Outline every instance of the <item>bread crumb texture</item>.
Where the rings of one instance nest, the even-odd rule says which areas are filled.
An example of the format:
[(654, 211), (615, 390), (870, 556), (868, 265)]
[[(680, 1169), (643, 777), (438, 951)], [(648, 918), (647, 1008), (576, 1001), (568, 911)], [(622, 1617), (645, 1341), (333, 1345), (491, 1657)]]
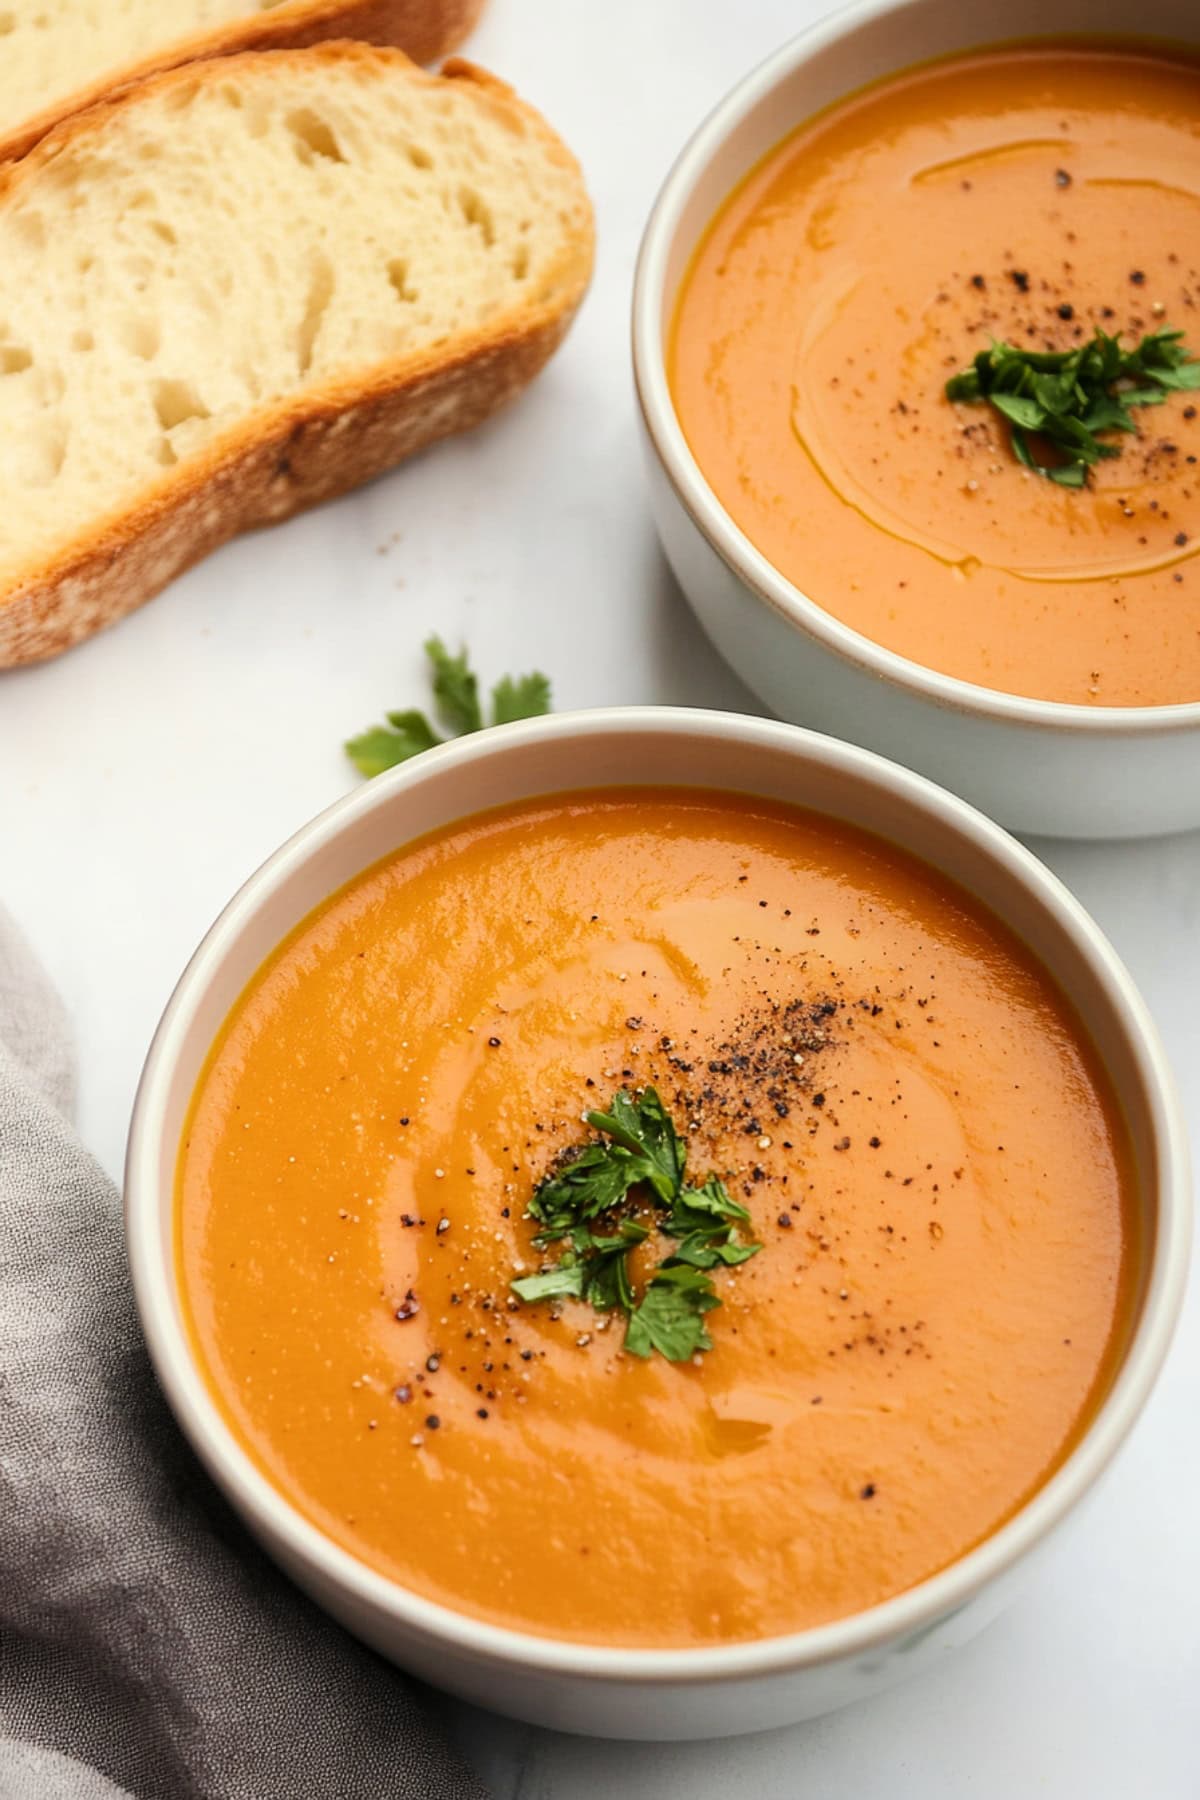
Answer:
[[(343, 44), (236, 58), (179, 69), (67, 123), (0, 179), (0, 599), (109, 522), (196, 485), (235, 447), (280, 425), (339, 410), (468, 360), (493, 363), (508, 343), (542, 332), (545, 360), (584, 290), (591, 264), (592, 216), (575, 162), (540, 119), (498, 83), (460, 64), (454, 80), (423, 74), (396, 51)], [(489, 409), (478, 405), (395, 439), (398, 454)], [(152, 14), (157, 0), (143, 0), (108, 10), (127, 23)], [(23, 28), (0, 41), (0, 81), (12, 83), (6, 48), (29, 37)], [(234, 5), (195, 0), (196, 17), (223, 17)], [(495, 404), (520, 383), (496, 378)], [(343, 468), (329, 490), (354, 484)]]
[(396, 46), (418, 61), (432, 62), (455, 46), (475, 23), (483, 0), (16, 0), (12, 5), (0, 0), (0, 156), (21, 155), (58, 121), (133, 79), (201, 57), (254, 49), (289, 48), (340, 37)]
[(91, 83), (99, 67), (121, 68), (139, 62), (162, 47), (224, 25), (271, 12), (286, 14), (296, 10), (295, 0), (165, 0), (95, 0), (81, 5), (79, 0), (13, 0), (0, 6), (0, 132), (23, 118), (59, 102)]

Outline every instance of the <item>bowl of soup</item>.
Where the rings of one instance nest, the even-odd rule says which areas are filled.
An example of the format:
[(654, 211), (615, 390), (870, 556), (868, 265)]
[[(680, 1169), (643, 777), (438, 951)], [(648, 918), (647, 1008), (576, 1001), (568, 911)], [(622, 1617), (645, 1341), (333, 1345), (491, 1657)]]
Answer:
[(290, 840), (231, 901), (184, 973), (151, 1049), (132, 1123), (125, 1188), (128, 1240), (137, 1303), (159, 1381), (200, 1459), (277, 1562), (341, 1622), (407, 1670), (479, 1703), (553, 1728), (630, 1737), (699, 1737), (771, 1727), (843, 1704), (951, 1655), (985, 1624), (1114, 1456), (1149, 1394), (1181, 1301), (1188, 1235), (1185, 1135), (1162, 1051), (1138, 993), (1093, 922), (1034, 856), (962, 801), (868, 752), (775, 722), (673, 709), (622, 709), (508, 726), (429, 753), (349, 795)]
[(634, 359), (655, 515), (666, 554), (703, 627), (733, 667), (778, 715), (860, 742), (944, 782), (1014, 829), (1067, 836), (1141, 836), (1200, 824), (1200, 262), (1192, 249), (1200, 216), (1200, 33), (1186, 0), (1149, 0), (1128, 37), (1129, 14), (1107, 0), (903, 0), (842, 10), (786, 46), (739, 85), (698, 130), (669, 175), (645, 231), (634, 297)]

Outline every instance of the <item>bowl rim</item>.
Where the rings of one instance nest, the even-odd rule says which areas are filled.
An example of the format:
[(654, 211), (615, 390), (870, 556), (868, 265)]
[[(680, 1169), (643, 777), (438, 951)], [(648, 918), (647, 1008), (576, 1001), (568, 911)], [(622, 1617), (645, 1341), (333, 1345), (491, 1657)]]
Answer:
[[(853, 0), (791, 38), (738, 81), (699, 124), (672, 165), (656, 197), (643, 232), (635, 269), (632, 309), (632, 359), (635, 392), (650, 444), (681, 505), (714, 551), (750, 593), (831, 654), (895, 688), (941, 708), (1001, 723), (1097, 737), (1137, 738), (1200, 730), (1200, 700), (1136, 707), (1098, 706), (1038, 699), (972, 683), (907, 658), (838, 620), (777, 570), (728, 513), (709, 484), (687, 442), (669, 390), (663, 322), (667, 264), (679, 232), (682, 213), (713, 160), (733, 132), (806, 62), (841, 40), (849, 39), (886, 17), (896, 18), (923, 8), (930, 0)], [(980, 38), (980, 45), (1005, 42), (1002, 34)]]
[[(1187, 1131), (1170, 1067), (1144, 1000), (1098, 926), (1060, 880), (1002, 828), (949, 791), (868, 751), (787, 724), (742, 715), (668, 707), (623, 707), (571, 713), (508, 725), (450, 743), (350, 791), (298, 830), (235, 894), (201, 941), (173, 992), (151, 1044), (133, 1110), (125, 1172), (126, 1238), (135, 1300), (152, 1363), (175, 1418), (210, 1474), (290, 1571), (300, 1569), (324, 1593), (335, 1592), (368, 1616), (385, 1618), (407, 1642), (458, 1650), (478, 1663), (622, 1685), (640, 1683), (682, 1685), (783, 1674), (844, 1659), (933, 1628), (1005, 1573), (1063, 1519), (1109, 1464), (1140, 1414), (1166, 1354), (1183, 1298), (1189, 1259), (1190, 1203)], [(831, 769), (887, 795), (901, 824), (915, 811), (949, 828), (1005, 871), (1048, 912), (1085, 959), (1111, 1007), (1142, 1086), (1159, 1171), (1155, 1239), (1139, 1316), (1107, 1396), (1056, 1473), (991, 1536), (927, 1580), (869, 1609), (803, 1631), (719, 1646), (664, 1649), (613, 1647), (547, 1637), (483, 1621), (420, 1595), (366, 1565), (304, 1518), (256, 1466), (223, 1417), (195, 1361), (174, 1302), (173, 1195), (164, 1200), (158, 1179), (168, 1106), (180, 1080), (179, 1059), (193, 1016), (218, 972), (238, 953), (243, 932), (298, 871), (371, 814), (387, 812), (400, 796), (432, 777), (536, 744), (549, 752), (563, 739), (630, 735), (689, 738), (785, 753), (802, 765)]]

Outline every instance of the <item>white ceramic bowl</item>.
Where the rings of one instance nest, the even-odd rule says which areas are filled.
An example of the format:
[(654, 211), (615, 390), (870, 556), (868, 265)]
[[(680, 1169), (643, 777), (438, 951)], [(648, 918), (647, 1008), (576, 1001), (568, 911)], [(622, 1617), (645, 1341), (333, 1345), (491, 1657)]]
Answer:
[[(868, 1694), (955, 1651), (999, 1610), (1015, 1574), (1087, 1492), (1127, 1435), (1156, 1378), (1180, 1304), (1189, 1253), (1186, 1139), (1166, 1062), (1145, 1007), (1110, 947), (1076, 901), (1030, 853), (959, 799), (870, 753), (775, 722), (677, 709), (623, 709), (568, 715), (500, 728), (433, 751), (357, 789), (304, 828), (252, 877), (213, 926), (182, 977), (154, 1040), (135, 1107), (127, 1161), (126, 1220), (134, 1289), (151, 1356), (169, 1403), (203, 1463), (268, 1551), (326, 1609), (375, 1648), (428, 1680), (486, 1706), (554, 1728), (626, 1737), (689, 1738), (752, 1731), (817, 1714)], [(880, 834), (966, 886), (1025, 939), (1073, 1000), (1123, 1099), (1133, 1139), (1149, 1249), (1134, 1335), (1112, 1388), (1079, 1445), (1049, 1482), (992, 1538), (936, 1577), (870, 1611), (796, 1635), (717, 1648), (653, 1652), (555, 1642), (498, 1628), (434, 1605), (366, 1567), (299, 1515), (258, 1470), (231, 1434), (197, 1369), (182, 1320), (173, 1247), (173, 1176), (189, 1101), (216, 1033), (249, 979), (286, 934), (339, 886), (408, 840), (488, 807), (556, 790), (642, 783), (652, 781), (733, 790), (800, 804)]]
[(943, 782), (1006, 824), (1026, 832), (1078, 837), (1151, 835), (1200, 825), (1200, 703), (1140, 708), (1092, 708), (1023, 698), (980, 687), (918, 665), (858, 634), (809, 600), (759, 553), (718, 502), (688, 447), (672, 404), (663, 353), (681, 280), (704, 229), (734, 186), (775, 144), (816, 111), (878, 77), (932, 57), (1001, 40), (1071, 33), (1142, 33), (1200, 46), (1200, 11), (1195, 0), (1143, 0), (1134, 12), (1117, 0), (868, 0), (827, 18), (785, 46), (739, 84), (699, 128), (667, 178), (645, 231), (635, 284), (633, 330), (635, 377), (648, 441), (651, 500), (666, 555), (703, 628), (729, 663), (777, 715), (864, 744)]

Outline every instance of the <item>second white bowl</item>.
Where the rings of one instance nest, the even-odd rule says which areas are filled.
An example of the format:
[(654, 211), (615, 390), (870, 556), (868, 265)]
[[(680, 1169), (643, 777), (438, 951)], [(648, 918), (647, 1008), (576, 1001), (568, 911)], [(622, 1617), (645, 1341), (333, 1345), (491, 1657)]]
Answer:
[(666, 554), (701, 624), (721, 654), (777, 715), (868, 746), (940, 781), (1015, 830), (1072, 837), (1125, 837), (1184, 830), (1200, 824), (1200, 704), (1128, 708), (1094, 708), (1029, 699), (976, 686), (916, 664), (862, 636), (810, 601), (757, 550), (717, 500), (690, 451), (675, 412), (666, 374), (666, 345), (679, 287), (695, 248), (721, 203), (761, 157), (813, 113), (869, 82), (924, 60), (1002, 40), (1076, 33), (1140, 34), (1200, 46), (1200, 15), (1193, 0), (1143, 0), (1134, 20), (1117, 0), (873, 0), (840, 11), (791, 42), (741, 82), (701, 126), (670, 173), (646, 227), (636, 278), (633, 313), (634, 370), (648, 444), (651, 502)]

